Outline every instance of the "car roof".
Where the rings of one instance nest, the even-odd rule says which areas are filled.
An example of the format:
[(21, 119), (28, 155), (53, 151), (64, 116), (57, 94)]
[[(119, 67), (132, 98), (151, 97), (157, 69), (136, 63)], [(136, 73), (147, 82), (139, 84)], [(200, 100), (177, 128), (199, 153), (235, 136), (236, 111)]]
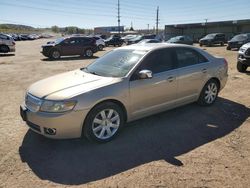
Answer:
[(121, 47), (114, 50), (120, 49), (135, 50), (147, 51), (151, 51), (156, 49), (167, 48), (178, 47), (182, 47), (195, 48), (189, 45), (181, 44), (165, 43), (147, 43), (143, 45), (137, 44), (135, 44), (127, 46)]

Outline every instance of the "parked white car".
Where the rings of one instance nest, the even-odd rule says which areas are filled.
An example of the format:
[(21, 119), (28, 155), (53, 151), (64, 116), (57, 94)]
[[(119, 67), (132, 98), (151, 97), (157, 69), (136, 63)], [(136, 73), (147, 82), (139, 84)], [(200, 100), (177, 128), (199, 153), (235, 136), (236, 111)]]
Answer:
[(96, 45), (97, 45), (99, 51), (103, 50), (104, 46), (105, 48), (105, 43), (103, 39), (100, 37), (96, 36), (94, 37), (96, 41)]
[(15, 51), (15, 44), (14, 40), (10, 35), (2, 34), (0, 32), (0, 53), (16, 52)]

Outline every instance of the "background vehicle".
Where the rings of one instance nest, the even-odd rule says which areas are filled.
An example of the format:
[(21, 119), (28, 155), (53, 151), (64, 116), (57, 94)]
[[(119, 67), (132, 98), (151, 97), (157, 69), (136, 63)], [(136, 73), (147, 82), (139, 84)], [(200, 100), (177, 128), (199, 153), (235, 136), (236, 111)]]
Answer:
[(118, 36), (115, 35), (110, 37), (103, 42), (105, 42), (105, 46), (111, 46), (109, 45), (116, 46), (123, 46), (121, 45), (125, 42), (120, 38), (122, 37)]
[(105, 46), (104, 38), (103, 40), (101, 37), (95, 36), (94, 39), (96, 40), (96, 44), (98, 48), (98, 50), (103, 50), (103, 49)]
[(216, 44), (220, 44), (222, 47), (226, 42), (225, 34), (221, 33), (212, 33), (214, 34), (209, 34), (199, 40), (200, 47), (201, 46), (205, 45), (207, 46), (211, 46)]
[(14, 40), (11, 36), (4, 34), (2, 34), (0, 32), (0, 53), (16, 52), (15, 51), (15, 44)]
[(240, 34), (235, 36), (230, 40), (228, 42), (227, 50), (230, 50), (234, 48), (238, 49), (243, 45), (249, 42), (250, 42), (250, 33), (245, 33), (247, 34)]
[(173, 43), (182, 44), (193, 45), (193, 39), (192, 41), (191, 37), (187, 36), (177, 36), (175, 37), (174, 37), (167, 41), (167, 43)]
[(95, 52), (97, 52), (97, 48), (95, 39), (91, 37), (69, 37), (67, 38), (60, 38), (53, 42), (48, 42), (47, 44), (42, 46), (42, 51), (41, 53), (45, 56), (53, 59), (57, 59), (61, 57), (62, 56), (81, 55), (81, 56), (92, 57)]
[(21, 105), (20, 112), (23, 119), (33, 131), (50, 138), (77, 138), (85, 135), (88, 139), (100, 142), (106, 142), (111, 140), (121, 129), (125, 122), (131, 121), (196, 101), (200, 104), (206, 106), (212, 105), (215, 101), (220, 90), (224, 88), (227, 80), (227, 61), (223, 58), (216, 58), (200, 49), (194, 47), (183, 45), (171, 45), (164, 43), (156, 44), (133, 45), (115, 49), (101, 57), (91, 64), (84, 68), (60, 74), (35, 83), (29, 87), (25, 100), (25, 105)]
[(159, 43), (162, 41), (155, 39), (145, 39), (137, 43), (140, 44), (153, 43)]
[(237, 61), (237, 70), (240, 72), (246, 72), (247, 69), (250, 65), (250, 43), (246, 43), (248, 44), (245, 44), (239, 49)]
[(155, 39), (156, 35), (152, 34), (154, 35), (138, 35), (135, 37), (128, 39), (126, 43), (127, 45), (134, 44), (135, 44), (145, 39)]

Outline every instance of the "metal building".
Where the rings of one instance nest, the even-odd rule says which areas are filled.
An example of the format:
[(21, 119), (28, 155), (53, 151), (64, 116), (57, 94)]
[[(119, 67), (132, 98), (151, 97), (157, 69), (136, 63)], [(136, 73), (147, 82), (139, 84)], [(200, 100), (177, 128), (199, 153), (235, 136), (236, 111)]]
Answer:
[(108, 35), (112, 32), (120, 32), (118, 31), (123, 32), (124, 30), (124, 26), (119, 26), (121, 27), (115, 26), (107, 26), (105, 27), (96, 27), (94, 28), (94, 32), (95, 34)]
[(194, 41), (198, 41), (201, 38), (207, 34), (212, 33), (222, 33), (226, 34), (227, 39), (229, 39), (233, 36), (240, 33), (250, 33), (250, 19), (245, 19), (247, 20), (241, 20), (221, 21), (215, 22), (199, 23), (183, 24), (169, 25), (165, 25), (165, 40), (167, 40), (172, 37), (180, 35), (187, 35), (193, 38)]

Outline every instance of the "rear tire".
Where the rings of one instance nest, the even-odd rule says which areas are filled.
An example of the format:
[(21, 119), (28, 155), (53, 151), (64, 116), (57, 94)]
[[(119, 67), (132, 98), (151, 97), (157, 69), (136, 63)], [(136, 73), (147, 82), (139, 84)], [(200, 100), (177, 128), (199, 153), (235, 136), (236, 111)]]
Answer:
[(219, 85), (217, 81), (213, 79), (212, 79), (208, 81), (203, 88), (200, 94), (200, 96), (197, 102), (199, 102), (197, 103), (203, 106), (208, 106), (213, 104), (216, 100), (218, 95), (219, 89)]
[(204, 45), (200, 43), (201, 44), (199, 44), (201, 48), (202, 46)]
[(224, 46), (224, 42), (221, 42), (220, 45), (223, 46)]
[(89, 139), (91, 141), (93, 141), (103, 143), (107, 142), (111, 140), (118, 134), (125, 122), (125, 118), (123, 110), (117, 104), (110, 102), (104, 102), (94, 107), (88, 114), (85, 120), (83, 130), (83, 135)]
[(102, 51), (104, 47), (103, 45), (99, 45), (98, 48), (99, 51)]
[(246, 72), (246, 70), (248, 66), (243, 64), (242, 63), (238, 61), (237, 64), (237, 70), (242, 73)]
[(228, 50), (231, 50), (231, 47), (229, 46), (228, 45), (226, 49)]
[(86, 49), (85, 54), (85, 56), (89, 58), (92, 57), (93, 57), (93, 51), (90, 49)]

